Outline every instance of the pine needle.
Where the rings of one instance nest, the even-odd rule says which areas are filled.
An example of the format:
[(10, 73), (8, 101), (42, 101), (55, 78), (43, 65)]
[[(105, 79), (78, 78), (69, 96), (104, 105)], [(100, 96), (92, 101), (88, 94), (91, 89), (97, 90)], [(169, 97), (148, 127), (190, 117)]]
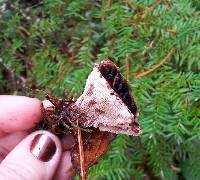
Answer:
[(57, 83), (59, 83), (62, 79), (63, 72), (62, 65), (63, 64), (59, 64), (58, 72), (58, 76)]
[(127, 53), (126, 55), (125, 61), (126, 65), (126, 76), (128, 80), (130, 73), (131, 68), (130, 70), (130, 63), (129, 58)]
[(167, 29), (167, 32), (173, 33), (177, 33), (177, 30), (175, 29)]

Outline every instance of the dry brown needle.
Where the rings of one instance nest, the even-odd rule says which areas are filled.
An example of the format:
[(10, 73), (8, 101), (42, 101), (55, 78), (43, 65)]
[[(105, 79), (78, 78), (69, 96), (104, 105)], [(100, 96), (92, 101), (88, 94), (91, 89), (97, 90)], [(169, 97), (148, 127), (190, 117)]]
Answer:
[(81, 130), (78, 124), (78, 120), (77, 122), (78, 134), (78, 142), (79, 150), (80, 158), (80, 162), (81, 174), (80, 172), (81, 176), (81, 180), (86, 180), (86, 173), (85, 169), (84, 156), (84, 152), (82, 138)]

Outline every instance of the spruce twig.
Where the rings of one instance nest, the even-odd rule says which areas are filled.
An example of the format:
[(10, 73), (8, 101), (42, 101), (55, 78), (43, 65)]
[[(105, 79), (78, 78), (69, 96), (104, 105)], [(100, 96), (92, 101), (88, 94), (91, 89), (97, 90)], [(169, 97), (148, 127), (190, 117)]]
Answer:
[(135, 79), (138, 79), (149, 74), (154, 71), (158, 69), (161, 65), (165, 63), (174, 52), (176, 49), (177, 48), (172, 48), (168, 53), (160, 62), (160, 63), (148, 70), (138, 74), (135, 76)]

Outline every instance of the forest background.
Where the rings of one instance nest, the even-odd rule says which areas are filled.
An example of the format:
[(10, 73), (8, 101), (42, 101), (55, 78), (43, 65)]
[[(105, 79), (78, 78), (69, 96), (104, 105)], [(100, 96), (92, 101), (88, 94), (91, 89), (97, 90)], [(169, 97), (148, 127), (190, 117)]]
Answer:
[(90, 170), (88, 179), (106, 179), (110, 180), (133, 179), (165, 179), (174, 180), (179, 179), (200, 180), (200, 113), (199, 109), (200, 105), (200, 0), (124, 0), (120, 1), (114, 0), (35, 0), (0, 0), (0, 94), (12, 94), (34, 96), (44, 98), (44, 92), (49, 92), (56, 97), (74, 96), (78, 97), (84, 89), (86, 79), (95, 63), (108, 58), (118, 65), (128, 80), (140, 111), (140, 125), (143, 132), (140, 137), (130, 137), (120, 134), (112, 144), (110, 150)]

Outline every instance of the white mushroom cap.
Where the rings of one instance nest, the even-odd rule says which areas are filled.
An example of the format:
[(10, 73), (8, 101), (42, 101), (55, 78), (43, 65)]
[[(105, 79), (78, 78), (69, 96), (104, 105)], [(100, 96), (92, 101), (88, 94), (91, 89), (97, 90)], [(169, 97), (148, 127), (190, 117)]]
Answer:
[(77, 99), (76, 104), (88, 117), (84, 122), (80, 123), (87, 127), (93, 127), (98, 128), (102, 131), (106, 131), (119, 134), (124, 134), (136, 136), (140, 135), (141, 131), (139, 125), (133, 123), (138, 121), (138, 112), (134, 115), (128, 108), (124, 103), (117, 93), (114, 91), (106, 80), (102, 75), (97, 66), (96, 66), (88, 77), (86, 84), (85, 89), (82, 95)]

